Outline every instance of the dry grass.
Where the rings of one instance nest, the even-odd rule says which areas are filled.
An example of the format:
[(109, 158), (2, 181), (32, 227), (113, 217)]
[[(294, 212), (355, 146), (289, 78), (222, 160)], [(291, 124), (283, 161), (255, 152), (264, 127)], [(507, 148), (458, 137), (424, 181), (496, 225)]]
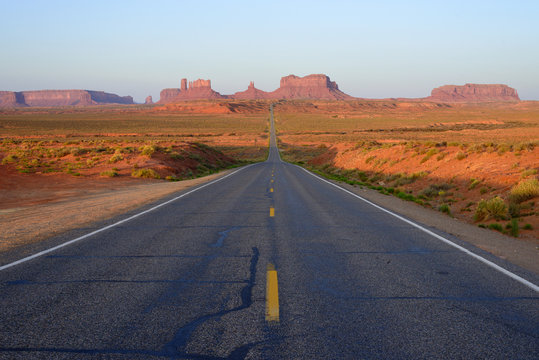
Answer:
[(539, 196), (539, 180), (535, 179), (530, 179), (522, 181), (513, 187), (510, 192), (510, 196), (511, 200), (517, 203), (521, 203), (527, 200), (529, 200)]

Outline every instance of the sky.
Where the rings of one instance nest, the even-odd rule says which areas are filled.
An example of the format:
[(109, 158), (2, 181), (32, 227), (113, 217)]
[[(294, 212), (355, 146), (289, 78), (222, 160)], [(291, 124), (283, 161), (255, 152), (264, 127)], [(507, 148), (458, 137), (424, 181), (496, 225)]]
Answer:
[(539, 1), (497, 0), (353, 1), (279, 1), (222, 1), (108, 0), (104, 1), (0, 0), (0, 90), (79, 89), (100, 90), (133, 97), (140, 103), (150, 94), (157, 102), (161, 88), (179, 88), (180, 79), (211, 79), (213, 89), (225, 95), (245, 90), (251, 80), (260, 90), (273, 91), (279, 87), (280, 78), (291, 74), (302, 76), (315, 73), (327, 74), (346, 93), (356, 97), (376, 98), (428, 96), (433, 88), (446, 84), (461, 85), (467, 83), (501, 83), (516, 88), (522, 100), (539, 100)]

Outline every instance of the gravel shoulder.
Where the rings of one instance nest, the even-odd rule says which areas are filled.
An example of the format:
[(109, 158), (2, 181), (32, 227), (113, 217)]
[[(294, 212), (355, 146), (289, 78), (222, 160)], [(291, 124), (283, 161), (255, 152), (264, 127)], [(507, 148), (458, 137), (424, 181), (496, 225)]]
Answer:
[(77, 196), (64, 197), (59, 201), (49, 202), (42, 204), (34, 204), (30, 206), (12, 207), (0, 209), (0, 252), (4, 252), (26, 245), (37, 243), (51, 237), (110, 218), (143, 206), (173, 193), (187, 189), (210, 181), (226, 175), (235, 170), (227, 170), (204, 177), (176, 182), (151, 181), (120, 183), (103, 188), (87, 189)]
[(361, 188), (344, 183), (333, 181), (332, 182), (362, 197), (387, 209), (402, 215), (419, 223), (441, 230), (492, 254), (539, 275), (539, 239), (520, 239), (507, 236), (497, 232), (481, 228), (477, 226), (463, 222), (437, 211), (423, 207), (414, 203), (403, 200), (393, 196), (384, 195), (376, 191), (365, 188)]

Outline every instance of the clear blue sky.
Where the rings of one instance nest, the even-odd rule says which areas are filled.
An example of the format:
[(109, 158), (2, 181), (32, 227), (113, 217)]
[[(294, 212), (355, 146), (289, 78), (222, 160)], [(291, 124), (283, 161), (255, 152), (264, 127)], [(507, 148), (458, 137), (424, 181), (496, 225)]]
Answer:
[(340, 89), (354, 96), (374, 98), (428, 96), (432, 88), (445, 84), (484, 83), (504, 83), (517, 89), (522, 99), (539, 99), (539, 1), (498, 0), (482, 1), (426, 1), (315, 1), (161, 1), (112, 1), (0, 0), (0, 90), (67, 89), (92, 89), (133, 96), (140, 103), (148, 94), (158, 101), (160, 89), (179, 86), (180, 77), (212, 79), (212, 87), (224, 95), (244, 90), (252, 79), (261, 90), (272, 91), (278, 87), (280, 78), (290, 74), (301, 76), (323, 72), (339, 84)]

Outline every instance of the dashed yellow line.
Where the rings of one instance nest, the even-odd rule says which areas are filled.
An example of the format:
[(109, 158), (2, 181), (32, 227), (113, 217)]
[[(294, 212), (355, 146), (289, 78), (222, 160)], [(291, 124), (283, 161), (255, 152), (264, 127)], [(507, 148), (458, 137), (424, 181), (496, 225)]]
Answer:
[(272, 207), (270, 207), (270, 217), (274, 217), (275, 213), (275, 209)]
[(272, 188), (270, 188), (270, 192), (274, 192), (274, 189)]
[(278, 285), (277, 272), (275, 269), (274, 265), (270, 263), (267, 266), (266, 301), (266, 312), (265, 317), (266, 321), (270, 322), (279, 322), (279, 308), (278, 289)]

